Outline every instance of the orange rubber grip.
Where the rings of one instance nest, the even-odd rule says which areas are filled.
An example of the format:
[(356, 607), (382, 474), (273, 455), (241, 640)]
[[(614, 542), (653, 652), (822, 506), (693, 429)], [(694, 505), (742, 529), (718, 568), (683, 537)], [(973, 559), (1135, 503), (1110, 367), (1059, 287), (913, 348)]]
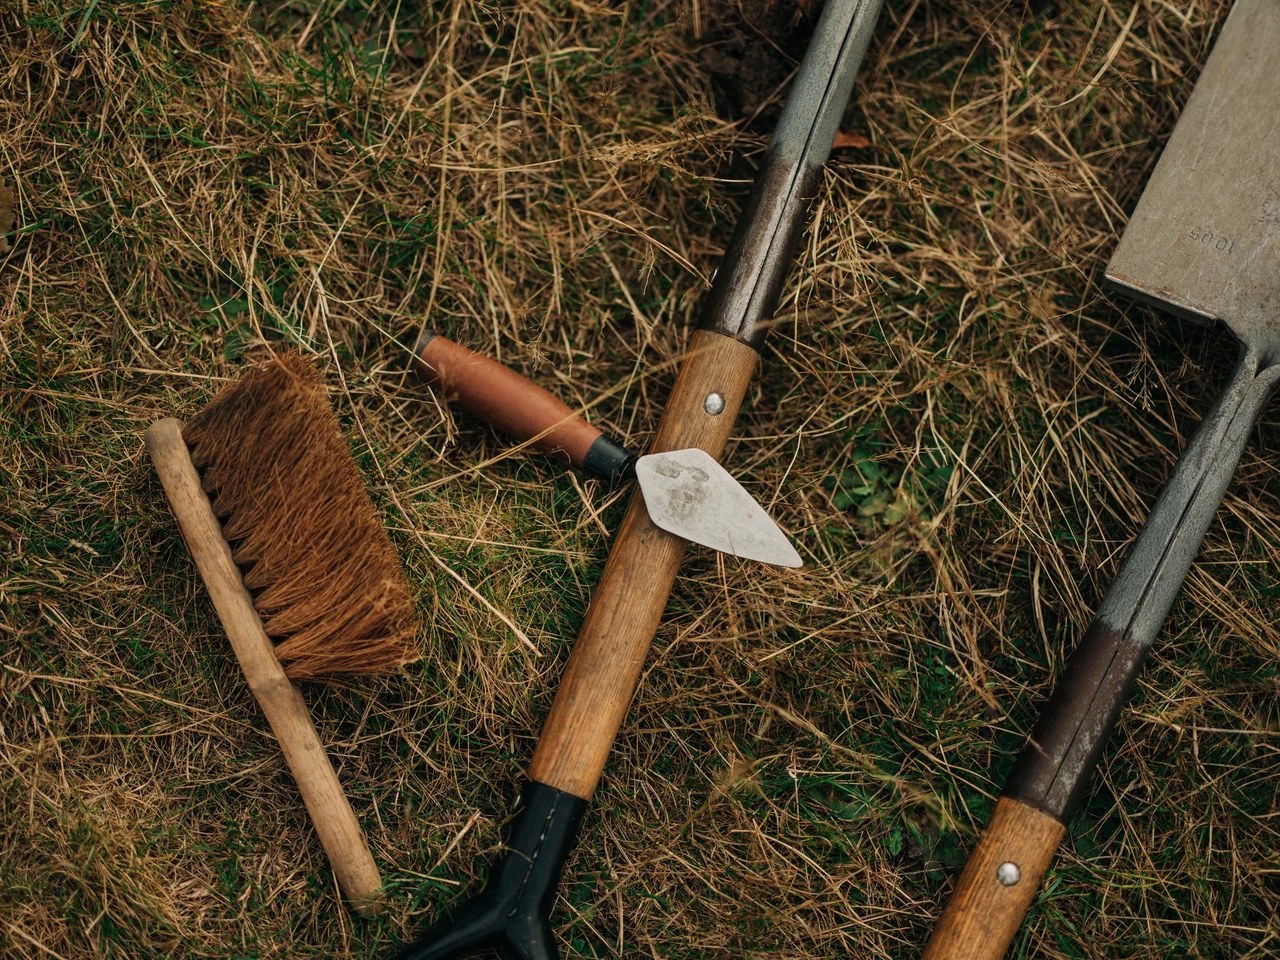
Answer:
[(588, 423), (556, 397), (506, 366), (438, 334), (426, 333), (419, 339), (414, 351), (416, 368), (428, 383), (439, 385), (449, 397), (468, 412), (520, 441), (532, 441), (536, 448), (562, 457), (581, 469), (590, 446), (602, 435), (602, 431)]

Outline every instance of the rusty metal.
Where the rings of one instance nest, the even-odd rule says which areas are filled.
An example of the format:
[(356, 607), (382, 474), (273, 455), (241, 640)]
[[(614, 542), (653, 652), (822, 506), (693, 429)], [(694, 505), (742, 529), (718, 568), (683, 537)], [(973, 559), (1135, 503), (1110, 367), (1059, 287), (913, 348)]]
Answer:
[(1123, 293), (1181, 316), (1203, 321), (1222, 320), (1243, 345), (1235, 373), (1194, 434), (1077, 650), (1004, 788), (1004, 793), (1066, 823), (1080, 800), (1149, 649), (1158, 634), (1230, 482), (1261, 409), (1280, 380), (1280, 87), (1280, 6), (1272, 0), (1237, 0), (1161, 159), (1148, 184), (1106, 272), (1107, 282)]

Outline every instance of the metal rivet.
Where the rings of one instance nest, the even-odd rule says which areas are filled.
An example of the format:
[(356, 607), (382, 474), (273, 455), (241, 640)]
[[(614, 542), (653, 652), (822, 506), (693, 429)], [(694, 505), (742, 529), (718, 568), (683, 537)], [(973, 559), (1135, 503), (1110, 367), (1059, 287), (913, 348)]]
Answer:
[(1016, 885), (1020, 879), (1020, 869), (1015, 863), (1009, 862), (1005, 862), (998, 866), (996, 873), (997, 878), (1002, 885), (1008, 887)]
[(716, 416), (723, 412), (725, 408), (725, 401), (722, 395), (717, 392), (711, 392), (706, 397), (704, 401), (704, 409), (706, 413), (712, 416)]

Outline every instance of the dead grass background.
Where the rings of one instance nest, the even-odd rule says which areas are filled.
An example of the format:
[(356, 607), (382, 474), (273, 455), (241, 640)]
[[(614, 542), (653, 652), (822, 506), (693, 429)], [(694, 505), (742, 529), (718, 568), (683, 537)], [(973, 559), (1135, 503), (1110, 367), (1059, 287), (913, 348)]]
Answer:
[[(406, 374), (404, 345), (426, 323), (518, 367), (638, 447), (652, 435), (709, 274), (727, 237), (817, 8), (779, 2), (276, 3), (3, 0), (0, 180), (15, 190), (17, 223), (0, 266), (0, 532), (0, 945), (12, 958), (382, 956), (478, 881), (550, 700), (624, 501), (456, 415)], [(726, 461), (793, 535), (809, 566), (790, 574), (692, 551), (569, 871), (556, 916), (568, 957), (912, 957), (921, 946), (1016, 749), (1182, 446), (1234, 358), (1228, 339), (1113, 300), (1096, 281), (1226, 12), (1220, 0), (989, 3), (889, 0), (844, 124), (874, 143), (830, 162), (806, 249)], [(1277, 411), (1266, 414), (1013, 957), (1260, 957), (1280, 950), (1276, 849), (1280, 777)], [(396, 677), (312, 685), (306, 693), (392, 888), (390, 913), (370, 923), (345, 912), (282, 762), (236, 669), (141, 448), (141, 433), (156, 417), (189, 415), (267, 346), (291, 341), (318, 355), (381, 512), (420, 592), (428, 656)]]

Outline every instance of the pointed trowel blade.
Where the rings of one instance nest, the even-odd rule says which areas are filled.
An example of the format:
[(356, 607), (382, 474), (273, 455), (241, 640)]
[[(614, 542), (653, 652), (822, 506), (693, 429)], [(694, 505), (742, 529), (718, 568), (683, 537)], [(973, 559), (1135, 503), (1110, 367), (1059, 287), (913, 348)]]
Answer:
[(635, 471), (651, 519), (660, 528), (688, 540), (728, 554), (786, 567), (801, 567), (802, 560), (785, 535), (756, 501), (714, 458), (700, 448), (644, 455), (636, 462)]

